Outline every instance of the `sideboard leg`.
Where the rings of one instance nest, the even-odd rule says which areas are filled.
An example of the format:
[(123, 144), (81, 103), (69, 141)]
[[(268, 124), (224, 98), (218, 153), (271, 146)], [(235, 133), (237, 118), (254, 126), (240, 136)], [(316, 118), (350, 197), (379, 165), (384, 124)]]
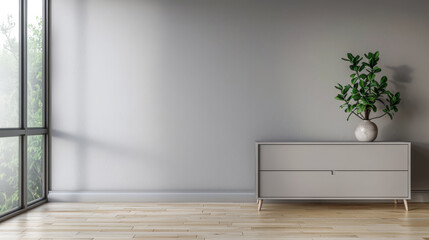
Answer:
[(397, 204), (397, 200), (395, 198), (394, 203), (396, 206)]
[(257, 204), (259, 204), (260, 199), (257, 199)]
[(408, 204), (406, 199), (403, 200), (406, 211), (408, 211)]
[(262, 207), (263, 200), (261, 199), (259, 199), (258, 207), (258, 211), (261, 211)]

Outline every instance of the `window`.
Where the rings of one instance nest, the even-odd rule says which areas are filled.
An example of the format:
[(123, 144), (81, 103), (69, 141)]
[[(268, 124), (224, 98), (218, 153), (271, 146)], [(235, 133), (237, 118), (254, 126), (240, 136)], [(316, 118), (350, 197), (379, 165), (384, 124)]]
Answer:
[(20, 202), (19, 201), (20, 183), (19, 172), (20, 168), (19, 161), (19, 137), (7, 137), (5, 138), (0, 138), (0, 187), (1, 191), (0, 200), (0, 214), (6, 213), (19, 207)]
[(47, 183), (46, 174), (47, 165), (46, 154), (48, 136), (47, 98), (46, 63), (46, 25), (47, 0), (1, 0), (0, 5), (0, 221), (15, 214), (42, 203), (46, 200)]
[(20, 64), (20, 53), (19, 48), (20, 44), (19, 31), (20, 20), (19, 15), (19, 2), (14, 0), (4, 0), (0, 2), (0, 128), (19, 128), (20, 94), (20, 80), (19, 76)]
[(40, 199), (44, 197), (44, 161), (43, 163), (44, 155), (44, 135), (36, 135), (34, 136), (28, 136), (27, 145), (27, 202), (31, 203), (36, 200)]
[(42, 19), (43, 11), (43, 0), (27, 0), (28, 4), (27, 15), (27, 123), (28, 127), (43, 127), (43, 117), (44, 113), (43, 102), (43, 83), (44, 85), (43, 76), (43, 23)]

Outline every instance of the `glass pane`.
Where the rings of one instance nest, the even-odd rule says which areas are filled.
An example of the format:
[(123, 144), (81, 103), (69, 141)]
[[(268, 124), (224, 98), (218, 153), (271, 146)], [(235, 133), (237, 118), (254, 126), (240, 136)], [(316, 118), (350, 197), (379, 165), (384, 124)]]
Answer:
[(19, 188), (20, 184), (19, 175), (20, 170), (19, 161), (19, 137), (10, 137), (6, 138), (0, 138), (0, 215), (5, 212), (15, 208), (19, 206)]
[(19, 6), (19, 1), (13, 0), (1, 0), (0, 3), (0, 128), (15, 128), (19, 127), (19, 84)]
[(28, 16), (27, 23), (27, 97), (27, 120), (28, 118), (27, 127), (43, 127), (43, 114), (44, 112), (43, 99), (43, 25), (42, 17), (43, 11), (43, 0), (28, 0), (28, 7), (27, 12)]
[(43, 186), (44, 166), (43, 161), (44, 153), (43, 155), (44, 136), (28, 136), (27, 141), (27, 187), (27, 201), (30, 202), (44, 197), (43, 194)]

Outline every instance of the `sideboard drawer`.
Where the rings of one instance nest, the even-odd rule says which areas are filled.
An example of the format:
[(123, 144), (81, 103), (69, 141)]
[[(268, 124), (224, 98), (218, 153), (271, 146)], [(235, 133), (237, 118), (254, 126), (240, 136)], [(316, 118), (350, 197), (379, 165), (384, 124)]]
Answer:
[(408, 145), (392, 144), (373, 144), (369, 145), (364, 144), (348, 145), (308, 145), (293, 144), (287, 145), (275, 144), (267, 145), (261, 144), (259, 147), (259, 170), (408, 170), (408, 159), (409, 154), (408, 149)]
[(265, 198), (359, 198), (407, 198), (409, 193), (408, 186), (408, 171), (333, 171), (333, 175), (331, 171), (259, 171), (259, 196)]

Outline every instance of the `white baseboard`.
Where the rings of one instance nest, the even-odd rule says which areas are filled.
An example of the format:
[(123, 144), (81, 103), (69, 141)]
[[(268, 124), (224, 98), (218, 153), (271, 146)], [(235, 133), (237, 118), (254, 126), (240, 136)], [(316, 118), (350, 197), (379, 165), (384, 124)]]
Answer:
[[(186, 193), (164, 192), (109, 192), (87, 191), (49, 191), (48, 200), (52, 202), (255, 202), (256, 197), (254, 192), (192, 192)], [(411, 202), (429, 202), (429, 191), (413, 191), (412, 194)]]
[(178, 192), (180, 193), (172, 192), (110, 192), (88, 191), (49, 191), (48, 200), (52, 202), (256, 202), (256, 197), (254, 192)]

